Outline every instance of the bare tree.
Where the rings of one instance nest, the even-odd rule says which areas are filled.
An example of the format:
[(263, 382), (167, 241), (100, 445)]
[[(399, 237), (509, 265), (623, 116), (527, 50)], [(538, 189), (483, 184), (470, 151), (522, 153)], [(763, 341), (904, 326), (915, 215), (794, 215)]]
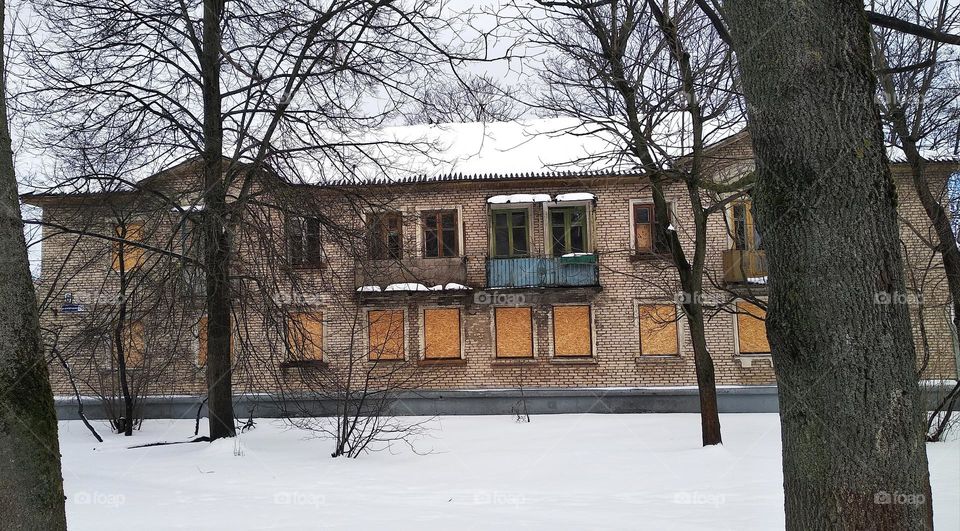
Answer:
[[(4, 525), (14, 529), (37, 529), (66, 530), (66, 523), (56, 415), (41, 341), (36, 298), (31, 278), (19, 205), (6, 102), (6, 48), (4, 38), (0, 38), (0, 90), (0, 160), (0, 216), (0, 249), (4, 250), (5, 261), (0, 270), (0, 392), (0, 511), (3, 515)], [(0, 5), (0, 27), (5, 18), (5, 5)]]
[(414, 123), (494, 122), (515, 120), (523, 114), (522, 106), (518, 101), (512, 89), (505, 87), (493, 77), (485, 74), (468, 76), (465, 80), (458, 77), (444, 83), (427, 85), (422, 90), (423, 94), (415, 105), (416, 108), (409, 120)]

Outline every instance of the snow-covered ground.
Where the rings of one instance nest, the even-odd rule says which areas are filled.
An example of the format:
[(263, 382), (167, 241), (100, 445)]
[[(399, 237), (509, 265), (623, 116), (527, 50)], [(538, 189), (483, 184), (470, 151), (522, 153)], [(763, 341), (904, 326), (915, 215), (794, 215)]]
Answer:
[[(351, 460), (328, 458), (332, 444), (266, 418), (236, 440), (127, 449), (134, 444), (187, 439), (193, 432), (193, 421), (148, 421), (132, 439), (105, 433), (106, 443), (98, 444), (78, 421), (60, 422), (68, 518), (71, 530), (212, 528), (237, 529), (477, 530), (540, 529), (777, 529), (783, 527), (779, 426), (776, 414), (722, 415), (724, 447), (700, 448), (699, 417), (688, 414), (653, 414), (645, 415), (570, 415), (536, 416), (530, 424), (517, 424), (512, 417), (445, 417), (432, 420), (433, 431), (415, 443), (416, 453), (403, 446)], [(960, 529), (960, 441), (928, 445), (937, 529)]]

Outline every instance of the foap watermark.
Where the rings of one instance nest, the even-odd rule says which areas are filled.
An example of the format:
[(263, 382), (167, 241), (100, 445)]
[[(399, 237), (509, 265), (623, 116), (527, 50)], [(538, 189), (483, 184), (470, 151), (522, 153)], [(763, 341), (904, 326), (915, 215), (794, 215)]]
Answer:
[(474, 493), (474, 504), (479, 505), (497, 505), (517, 507), (525, 503), (525, 498), (523, 494), (517, 493), (498, 491), (478, 491)]
[(903, 493), (895, 491), (892, 493), (885, 491), (880, 491), (874, 494), (874, 503), (878, 505), (907, 505), (918, 506), (926, 503), (926, 498), (924, 494), (916, 493)]
[(75, 494), (72, 499), (73, 503), (77, 505), (93, 505), (111, 508), (117, 508), (124, 504), (126, 499), (124, 494), (118, 493), (107, 493), (96, 491), (80, 491)]
[(725, 300), (724, 296), (718, 293), (707, 293), (699, 292), (691, 293), (682, 291), (677, 293), (674, 299), (677, 305), (698, 304), (708, 306), (714, 306), (723, 304)]
[(706, 505), (718, 507), (726, 502), (726, 497), (724, 494), (694, 491), (681, 491), (674, 493), (674, 503), (681, 505)]
[(520, 306), (532, 303), (531, 297), (527, 294), (521, 293), (509, 293), (485, 291), (480, 290), (474, 293), (473, 300), (474, 304), (483, 306), (487, 305), (508, 306)]
[(279, 491), (274, 494), (274, 505), (307, 506), (319, 507), (326, 504), (325, 496), (314, 492), (292, 491)]
[(916, 293), (908, 293), (879, 291), (874, 294), (874, 303), (880, 305), (889, 305), (893, 304), (900, 305), (915, 305), (922, 304), (923, 300), (922, 294)]

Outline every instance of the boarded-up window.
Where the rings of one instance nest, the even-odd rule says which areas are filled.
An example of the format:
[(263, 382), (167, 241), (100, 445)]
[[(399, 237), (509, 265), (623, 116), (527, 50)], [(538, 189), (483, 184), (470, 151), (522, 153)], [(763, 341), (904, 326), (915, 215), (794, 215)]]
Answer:
[(634, 249), (642, 253), (656, 253), (661, 254), (669, 252), (669, 243), (665, 228), (657, 222), (654, 204), (633, 204), (633, 211)]
[(583, 357), (592, 355), (591, 326), (590, 307), (585, 305), (575, 306), (553, 306), (554, 355), (558, 357)]
[(436, 308), (424, 309), (423, 315), (424, 321), (424, 359), (455, 359), (461, 357), (460, 314), (459, 309)]
[[(207, 318), (204, 314), (200, 319), (197, 326), (198, 352), (198, 364), (202, 366), (206, 364), (207, 358)], [(233, 344), (233, 338), (231, 334), (230, 341), (231, 358), (232, 358)]]
[(671, 304), (652, 304), (638, 306), (641, 355), (679, 355), (679, 348), (676, 305)]
[(123, 339), (123, 351), (126, 367), (142, 367), (144, 360), (145, 347), (144, 328), (144, 324), (140, 321), (128, 321), (120, 334)]
[(496, 356), (502, 358), (533, 357), (532, 313), (530, 307), (504, 307), (496, 308), (494, 313), (496, 336)]
[(114, 226), (115, 236), (125, 241), (117, 241), (113, 242), (112, 263), (113, 270), (121, 271), (121, 264), (124, 271), (131, 271), (141, 266), (144, 259), (144, 248), (126, 242), (143, 242), (143, 223), (127, 223), (122, 225), (118, 224)]
[(373, 360), (404, 360), (404, 314), (402, 310), (372, 310), (368, 314), (369, 358)]
[(762, 309), (755, 305), (741, 300), (737, 305), (737, 327), (739, 352), (743, 354), (763, 354), (771, 352), (767, 337), (765, 325), (766, 312)]
[(292, 358), (298, 360), (318, 361), (322, 360), (323, 334), (323, 312), (306, 311), (304, 312), (289, 312), (287, 322), (287, 340)]

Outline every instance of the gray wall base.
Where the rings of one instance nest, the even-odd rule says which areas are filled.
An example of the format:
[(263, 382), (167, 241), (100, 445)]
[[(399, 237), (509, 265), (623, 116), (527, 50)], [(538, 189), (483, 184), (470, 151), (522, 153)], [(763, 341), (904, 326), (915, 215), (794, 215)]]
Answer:
[[(401, 392), (389, 407), (389, 414), (398, 416), (469, 415), (511, 415), (523, 411), (523, 401), (530, 415), (572, 413), (699, 413), (698, 391), (693, 387), (667, 388), (583, 388), (532, 389), (508, 389)], [(288, 416), (324, 416), (336, 411), (333, 400), (303, 397), (282, 399), (266, 394), (239, 396), (235, 397), (235, 411), (238, 417), (274, 418)], [(751, 386), (747, 387), (718, 387), (718, 406), (721, 413), (778, 413), (778, 400), (776, 386)], [(152, 419), (169, 418), (195, 418), (203, 398), (190, 396), (146, 397), (142, 404), (144, 417)], [(76, 399), (70, 397), (58, 397), (55, 405), (60, 420), (78, 420)], [(104, 409), (96, 398), (84, 398), (85, 415), (90, 419), (105, 419)], [(925, 389), (928, 404), (935, 404), (937, 393), (947, 392), (947, 386), (942, 389)], [(200, 415), (206, 416), (205, 405)]]

